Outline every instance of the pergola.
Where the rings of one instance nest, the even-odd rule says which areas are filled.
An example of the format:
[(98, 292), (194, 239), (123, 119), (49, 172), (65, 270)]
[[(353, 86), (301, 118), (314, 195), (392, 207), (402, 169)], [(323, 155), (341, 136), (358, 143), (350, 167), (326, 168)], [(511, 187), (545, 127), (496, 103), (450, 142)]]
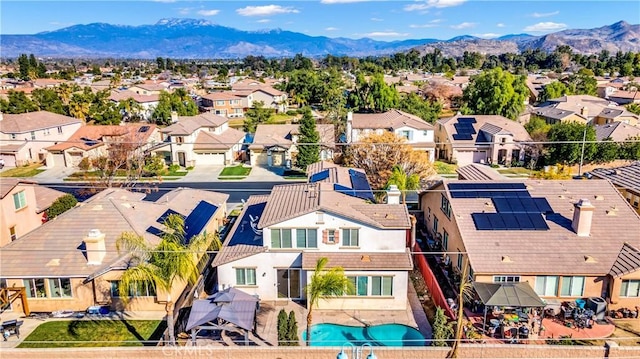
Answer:
[(210, 296), (206, 299), (194, 301), (189, 316), (186, 328), (187, 331), (191, 330), (192, 342), (195, 346), (197, 333), (202, 330), (226, 330), (237, 331), (240, 329), (244, 331), (244, 336), (245, 346), (248, 342), (248, 333), (255, 328), (255, 320), (259, 299), (232, 287), (231, 287)]
[(507, 283), (489, 283), (475, 282), (473, 285), (476, 292), (484, 304), (484, 316), (483, 329), (486, 329), (487, 308), (491, 306), (506, 307), (544, 307), (545, 303), (542, 300), (527, 282)]

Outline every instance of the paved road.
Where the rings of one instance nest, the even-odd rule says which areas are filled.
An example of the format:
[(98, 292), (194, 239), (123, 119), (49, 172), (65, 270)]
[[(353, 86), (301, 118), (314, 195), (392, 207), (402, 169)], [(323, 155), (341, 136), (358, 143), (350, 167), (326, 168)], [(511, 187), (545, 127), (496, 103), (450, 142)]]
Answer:
[[(250, 195), (269, 194), (274, 185), (280, 184), (293, 183), (290, 181), (283, 180), (270, 182), (264, 181), (255, 182), (239, 181), (217, 182), (168, 182), (157, 184), (140, 184), (133, 188), (142, 191), (149, 192), (145, 199), (154, 200), (171, 190), (180, 187), (208, 190), (229, 194), (229, 198), (228, 203), (241, 203), (243, 198), (245, 201)], [(81, 200), (85, 200), (92, 195), (89, 185), (77, 182), (71, 183), (48, 183), (42, 182), (39, 184), (68, 193), (72, 193)]]

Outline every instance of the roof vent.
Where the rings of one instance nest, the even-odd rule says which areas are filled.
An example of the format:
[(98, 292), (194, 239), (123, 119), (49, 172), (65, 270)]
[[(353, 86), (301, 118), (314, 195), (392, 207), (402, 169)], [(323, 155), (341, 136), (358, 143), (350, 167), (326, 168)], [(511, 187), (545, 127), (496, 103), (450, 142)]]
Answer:
[(597, 263), (597, 262), (595, 258), (589, 255), (585, 255), (584, 257), (584, 261), (587, 263)]
[(98, 229), (91, 229), (88, 233), (87, 237), (95, 238), (100, 236), (101, 234), (100, 230)]
[(595, 200), (600, 201), (604, 200), (604, 197), (601, 195), (596, 195), (594, 196)]
[(511, 263), (513, 262), (509, 256), (502, 256), (501, 261), (503, 263)]
[(364, 262), (371, 262), (370, 256), (368, 255), (362, 255), (361, 257), (361, 261)]

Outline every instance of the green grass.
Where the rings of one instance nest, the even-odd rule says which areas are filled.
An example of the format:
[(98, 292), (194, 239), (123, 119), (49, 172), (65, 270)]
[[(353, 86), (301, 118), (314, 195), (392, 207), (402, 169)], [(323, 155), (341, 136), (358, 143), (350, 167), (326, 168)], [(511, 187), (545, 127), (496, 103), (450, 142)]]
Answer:
[(246, 177), (251, 172), (251, 168), (249, 167), (245, 167), (242, 165), (237, 165), (239, 166), (226, 167), (222, 170), (219, 176), (220, 177)]
[(439, 161), (435, 161), (434, 164), (434, 168), (438, 174), (455, 174), (456, 172), (457, 165), (451, 164), (445, 162)]
[(39, 169), (43, 165), (39, 163), (35, 163), (37, 164), (32, 164), (25, 166), (9, 169), (0, 173), (0, 177), (32, 177), (36, 175), (45, 171), (46, 170)]
[(100, 320), (61, 320), (46, 322), (38, 326), (18, 347), (25, 348), (84, 347), (132, 346), (156, 345), (166, 327), (166, 322), (155, 320), (118, 320), (102, 319)]
[(526, 176), (530, 175), (532, 171), (526, 168), (520, 167), (510, 167), (512, 168), (497, 169), (497, 172), (504, 175), (519, 175)]

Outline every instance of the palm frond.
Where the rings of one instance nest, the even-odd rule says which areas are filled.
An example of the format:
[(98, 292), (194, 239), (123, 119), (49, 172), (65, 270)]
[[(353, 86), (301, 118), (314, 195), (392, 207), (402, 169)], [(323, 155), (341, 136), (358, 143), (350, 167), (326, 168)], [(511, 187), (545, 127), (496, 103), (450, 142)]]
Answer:
[(128, 269), (124, 272), (119, 280), (119, 285), (118, 289), (120, 298), (124, 303), (128, 302), (130, 294), (129, 292), (131, 288), (140, 283), (145, 283), (151, 287), (155, 288), (159, 287), (166, 290), (167, 288), (167, 284), (160, 274), (158, 266), (148, 263), (141, 263), (136, 266)]

